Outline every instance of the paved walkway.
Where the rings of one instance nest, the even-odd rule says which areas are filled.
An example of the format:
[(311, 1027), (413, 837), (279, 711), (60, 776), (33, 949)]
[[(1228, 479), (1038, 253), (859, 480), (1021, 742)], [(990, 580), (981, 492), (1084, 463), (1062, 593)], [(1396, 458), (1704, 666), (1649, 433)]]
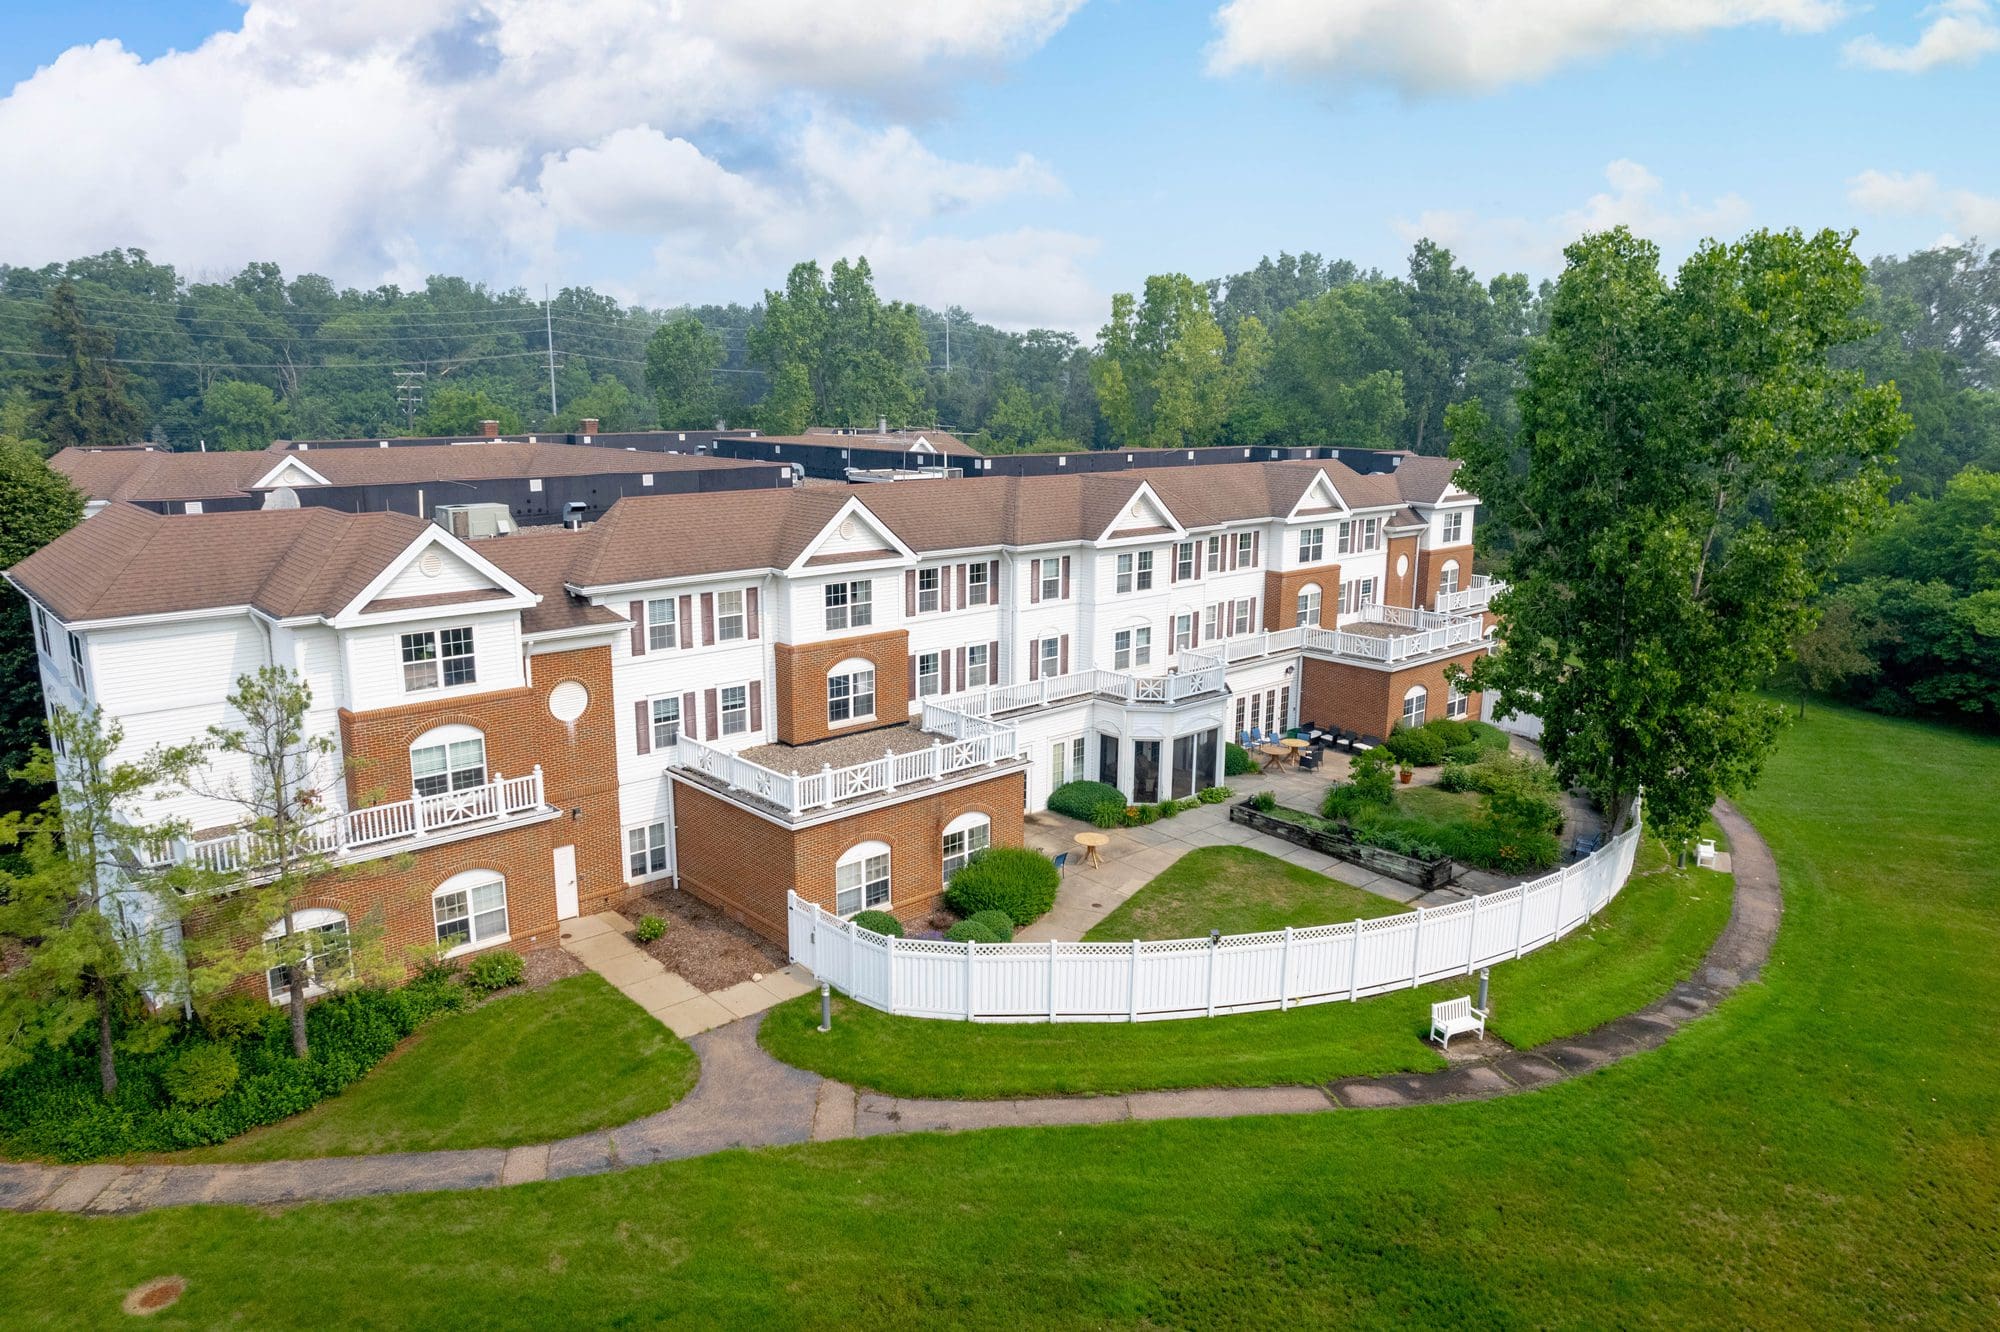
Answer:
[(614, 911), (564, 922), (559, 939), (563, 948), (683, 1039), (758, 1013), (813, 989), (811, 974), (796, 964), (720, 990), (703, 992), (645, 952), (630, 937), (631, 924)]
[(1298, 1113), (1483, 1099), (1528, 1090), (1598, 1069), (1658, 1045), (1761, 971), (1776, 935), (1783, 906), (1775, 866), (1766, 843), (1726, 801), (1714, 811), (1733, 848), (1737, 876), (1730, 920), (1695, 974), (1657, 1003), (1580, 1036), (1517, 1052), (1492, 1044), (1434, 1073), (1337, 1080), (1324, 1086), (1208, 1089), (998, 1101), (906, 1100), (863, 1091), (778, 1063), (756, 1045), (757, 1016), (697, 1034), (690, 1041), (702, 1061), (698, 1084), (686, 1098), (665, 1111), (611, 1130), (526, 1147), (337, 1158), (239, 1165), (54, 1166), (0, 1163), (0, 1208), (118, 1214), (186, 1203), (268, 1204), (385, 1194), (481, 1188), (610, 1171), (731, 1149), (906, 1132)]

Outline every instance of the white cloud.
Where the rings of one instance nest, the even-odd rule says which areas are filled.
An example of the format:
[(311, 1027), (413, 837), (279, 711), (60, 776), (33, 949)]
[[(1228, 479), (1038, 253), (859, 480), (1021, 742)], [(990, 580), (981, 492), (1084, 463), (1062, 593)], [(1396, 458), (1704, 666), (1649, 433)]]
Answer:
[(1689, 251), (1704, 238), (1732, 236), (1748, 227), (1752, 209), (1742, 197), (1730, 192), (1703, 203), (1684, 193), (1669, 195), (1661, 179), (1641, 164), (1621, 158), (1607, 165), (1604, 172), (1609, 189), (1593, 194), (1581, 206), (1541, 218), (1484, 215), (1468, 210), (1428, 210), (1411, 219), (1396, 219), (1392, 226), (1407, 243), (1426, 236), (1451, 249), (1456, 257), (1478, 271), (1522, 270), (1536, 276), (1553, 276), (1563, 266), (1562, 249), (1583, 234), (1622, 225), (1658, 245), (1668, 255)]
[(1094, 240), (1059, 231), (1027, 228), (976, 238), (929, 236), (905, 243), (885, 242), (868, 249), (880, 286), (937, 310), (958, 304), (986, 323), (1017, 330), (1043, 326), (1074, 332), (1087, 339), (1094, 335), (1108, 311), (1108, 298), (1085, 277), (1082, 265), (1099, 248)]
[(1958, 235), (1992, 237), (2000, 234), (2000, 198), (1942, 186), (1933, 174), (1926, 172), (1900, 173), (1868, 169), (1848, 180), (1848, 199), (1859, 208), (1878, 215), (1900, 215), (1938, 218)]
[(1775, 24), (1788, 32), (1818, 32), (1845, 13), (1841, 0), (1505, 0), (1231, 0), (1214, 15), (1220, 35), (1209, 50), (1209, 70), (1220, 75), (1252, 68), (1303, 78), (1389, 84), (1408, 94), (1478, 93), (1541, 78), (1563, 65), (1598, 57), (1624, 47), (1756, 24)]
[[(145, 61), (113, 40), (68, 50), (0, 99), (0, 178), (34, 182), (34, 206), (0, 210), (0, 257), (34, 264), (128, 244), (192, 270), (229, 270), (256, 258), (368, 285), (456, 269), (507, 282), (641, 282), (648, 301), (687, 299), (686, 278), (706, 274), (737, 294), (774, 281), (791, 260), (869, 238), (917, 254), (940, 216), (955, 216), (954, 233), (976, 230), (979, 210), (1060, 189), (1049, 168), (1025, 154), (994, 164), (949, 160), (924, 145), (920, 125), (948, 109), (950, 80), (996, 67), (1047, 39), (1082, 0), (949, 0), (888, 8), (867, 0), (746, 0), (714, 5), (661, 0), (346, 0), (249, 0), (239, 30), (216, 34), (193, 49)], [(657, 271), (635, 275), (603, 257), (634, 235), (655, 239)], [(1001, 226), (993, 262), (1022, 262), (1019, 241)]]
[(1969, 65), (2000, 48), (2000, 27), (1995, 24), (1988, 0), (1946, 0), (1923, 11), (1931, 20), (1910, 46), (1892, 46), (1871, 33), (1849, 41), (1842, 50), (1847, 63), (1890, 72), (1921, 73), (1946, 65)]

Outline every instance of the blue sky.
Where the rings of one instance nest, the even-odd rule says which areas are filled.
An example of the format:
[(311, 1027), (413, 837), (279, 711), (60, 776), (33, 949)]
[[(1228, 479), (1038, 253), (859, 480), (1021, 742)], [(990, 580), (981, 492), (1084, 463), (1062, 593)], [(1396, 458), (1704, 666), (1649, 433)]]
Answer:
[(1902, 251), (1969, 234), (2000, 235), (2000, 155), (1990, 145), (2000, 106), (2000, 0), (1867, 8), (1831, 0), (1240, 0), (1230, 4), (1079, 0), (939, 0), (917, 12), (849, 0), (745, 0), (688, 18), (647, 0), (586, 0), (555, 11), (520, 0), (259, 0), (254, 4), (82, 3), (0, 7), (0, 170), (44, 205), (0, 219), (0, 260), (37, 263), (125, 243), (204, 274), (263, 257), (364, 285), (448, 270), (502, 284), (585, 283), (651, 304), (754, 297), (796, 259), (868, 252), (886, 291), (1007, 323), (1094, 330), (1110, 297), (1163, 270), (1212, 277), (1288, 248), (1397, 269), (1415, 235), (1436, 235), (1477, 269), (1554, 273), (1562, 244), (1584, 228), (1628, 221), (1677, 258), (1704, 236), (1768, 225), (1859, 227), (1863, 252)]

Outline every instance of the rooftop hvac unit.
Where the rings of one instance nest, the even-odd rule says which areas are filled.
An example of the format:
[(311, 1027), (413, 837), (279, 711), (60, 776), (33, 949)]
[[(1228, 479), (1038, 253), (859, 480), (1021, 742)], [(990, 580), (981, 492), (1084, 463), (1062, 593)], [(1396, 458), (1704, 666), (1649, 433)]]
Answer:
[(505, 535), (516, 529), (509, 506), (502, 503), (474, 503), (472, 504), (437, 506), (433, 512), (435, 522), (460, 539), (473, 540)]

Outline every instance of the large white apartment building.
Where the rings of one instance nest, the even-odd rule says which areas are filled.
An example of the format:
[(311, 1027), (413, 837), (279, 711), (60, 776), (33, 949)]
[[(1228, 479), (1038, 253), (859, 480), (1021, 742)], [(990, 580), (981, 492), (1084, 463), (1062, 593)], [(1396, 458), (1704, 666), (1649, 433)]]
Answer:
[[(1398, 722), (1477, 712), (1444, 671), (1486, 649), (1488, 584), (1470, 574), (1475, 498), (1454, 486), (1449, 461), (1406, 456), (1394, 470), (1361, 474), (1333, 461), (1242, 463), (1131, 472), (627, 497), (583, 531), (546, 528), (470, 543), (414, 516), (307, 509), (166, 516), (115, 502), (7, 574), (31, 603), (50, 704), (100, 706), (124, 725), (127, 746), (185, 742), (222, 719), (236, 677), (265, 663), (296, 669), (314, 689), (314, 727), (335, 741), (342, 761), (324, 796), (328, 845), (350, 860), (397, 855), (393, 871), (328, 883), (322, 927), (376, 911), (399, 940), (459, 949), (552, 943), (559, 920), (660, 883), (679, 885), (780, 938), (788, 889), (836, 910), (929, 911), (957, 857), (1021, 838), (1022, 818), (1066, 780), (1102, 779), (1140, 803), (1220, 783), (1223, 740), (1303, 720), (1380, 736)], [(162, 793), (155, 810), (196, 830), (170, 853), (225, 866), (250, 858), (228, 802), (193, 789)]]

